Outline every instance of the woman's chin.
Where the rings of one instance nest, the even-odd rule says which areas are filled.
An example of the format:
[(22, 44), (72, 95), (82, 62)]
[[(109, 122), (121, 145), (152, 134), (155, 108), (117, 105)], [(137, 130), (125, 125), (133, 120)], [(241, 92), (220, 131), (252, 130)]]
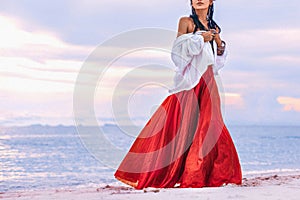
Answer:
[(199, 10), (204, 9), (202, 10), (208, 9), (209, 5), (205, 6), (207, 5), (195, 5), (197, 6), (193, 6), (195, 10)]

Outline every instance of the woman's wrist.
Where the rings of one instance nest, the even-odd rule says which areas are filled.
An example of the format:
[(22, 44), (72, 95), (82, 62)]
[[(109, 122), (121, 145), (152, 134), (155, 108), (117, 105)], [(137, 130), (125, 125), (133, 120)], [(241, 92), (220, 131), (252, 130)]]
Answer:
[(217, 44), (217, 55), (221, 56), (221, 54), (222, 56), (225, 50), (226, 45), (225, 41), (221, 41), (221, 44)]
[(218, 44), (217, 42), (217, 47), (219, 48), (227, 46), (226, 45), (225, 41), (221, 40)]

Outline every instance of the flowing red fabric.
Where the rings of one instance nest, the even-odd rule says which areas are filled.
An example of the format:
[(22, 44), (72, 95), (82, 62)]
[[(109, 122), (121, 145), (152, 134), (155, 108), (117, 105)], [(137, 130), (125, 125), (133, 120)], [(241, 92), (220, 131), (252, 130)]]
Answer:
[(216, 187), (231, 183), (239, 185), (242, 183), (242, 174), (238, 156), (233, 142), (228, 130), (223, 121), (220, 106), (220, 98), (217, 85), (213, 73), (212, 66), (208, 66), (198, 83), (194, 88), (169, 95), (162, 103), (143, 128), (119, 166), (114, 175), (119, 180), (138, 189), (149, 187), (163, 188), (180, 187), (184, 188), (189, 187)]

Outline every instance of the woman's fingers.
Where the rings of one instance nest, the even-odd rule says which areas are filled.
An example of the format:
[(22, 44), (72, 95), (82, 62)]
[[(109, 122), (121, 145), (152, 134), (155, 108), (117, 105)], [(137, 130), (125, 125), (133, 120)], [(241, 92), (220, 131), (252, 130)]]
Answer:
[(216, 34), (218, 32), (214, 29), (210, 29), (210, 32), (214, 34)]
[(210, 41), (214, 39), (215, 35), (214, 31), (216, 30), (212, 29), (203, 33), (202, 34), (204, 38), (204, 40), (205, 42)]
[(214, 39), (217, 33), (218, 32), (214, 29), (210, 29), (211, 37), (212, 37), (211, 40)]

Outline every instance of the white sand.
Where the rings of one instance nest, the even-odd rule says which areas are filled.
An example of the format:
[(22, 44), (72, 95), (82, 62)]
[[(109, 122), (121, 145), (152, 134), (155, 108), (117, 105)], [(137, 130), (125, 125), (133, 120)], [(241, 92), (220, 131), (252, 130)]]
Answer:
[(0, 193), (0, 198), (8, 199), (29, 200), (34, 200), (38, 199), (47, 200), (61, 199), (84, 200), (109, 199), (115, 200), (134, 199), (147, 199), (151, 200), (158, 199), (170, 199), (174, 200), (189, 199), (203, 199), (207, 200), (210, 199), (214, 200), (215, 199), (250, 199), (264, 199), (276, 200), (280, 199), (289, 200), (300, 200), (300, 172), (293, 172), (292, 174), (282, 173), (247, 175), (247, 177), (243, 178), (243, 182), (242, 186), (228, 185), (221, 187), (189, 188), (173, 188), (165, 189), (147, 188), (143, 190), (136, 190), (128, 186), (106, 186), (95, 188), (77, 188), (57, 190), (48, 190)]

